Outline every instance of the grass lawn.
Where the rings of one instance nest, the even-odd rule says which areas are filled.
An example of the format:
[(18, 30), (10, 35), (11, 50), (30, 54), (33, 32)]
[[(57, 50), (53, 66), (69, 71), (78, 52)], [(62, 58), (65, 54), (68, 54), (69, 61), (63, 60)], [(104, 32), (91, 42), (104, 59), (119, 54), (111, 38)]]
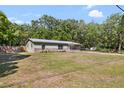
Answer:
[(84, 51), (82, 52), (77, 52), (69, 53), (65, 52), (51, 53), (44, 53), (24, 54), (0, 54), (0, 87), (56, 87), (77, 87), (75, 88), (81, 87), (79, 88), (86, 87), (124, 87), (124, 56), (122, 55), (110, 54), (94, 52), (88, 52)]

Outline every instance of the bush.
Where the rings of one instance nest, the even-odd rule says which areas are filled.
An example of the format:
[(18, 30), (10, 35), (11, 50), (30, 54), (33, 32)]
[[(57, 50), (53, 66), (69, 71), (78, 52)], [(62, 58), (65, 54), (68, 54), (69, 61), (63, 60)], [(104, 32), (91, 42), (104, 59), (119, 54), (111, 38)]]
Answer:
[(97, 47), (96, 50), (96, 51), (105, 52), (112, 52), (110, 49)]
[(21, 51), (19, 52), (26, 52), (26, 48), (24, 46), (20, 46), (19, 50)]

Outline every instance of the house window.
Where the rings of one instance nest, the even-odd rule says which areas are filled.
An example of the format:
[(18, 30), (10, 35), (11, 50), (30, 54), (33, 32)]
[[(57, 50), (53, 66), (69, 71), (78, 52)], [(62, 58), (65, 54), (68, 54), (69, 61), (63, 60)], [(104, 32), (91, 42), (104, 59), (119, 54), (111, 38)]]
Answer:
[(58, 45), (58, 49), (61, 50), (63, 49), (63, 45)]
[(45, 49), (45, 45), (42, 45), (42, 50), (44, 50)]

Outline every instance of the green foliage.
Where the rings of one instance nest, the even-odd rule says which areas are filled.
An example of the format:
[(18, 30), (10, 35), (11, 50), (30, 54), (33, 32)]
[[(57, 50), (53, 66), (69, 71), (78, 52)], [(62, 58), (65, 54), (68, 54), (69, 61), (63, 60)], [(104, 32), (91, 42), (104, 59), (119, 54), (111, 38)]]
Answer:
[(124, 48), (123, 45), (124, 47), (124, 15), (123, 15), (120, 22), (117, 34), (118, 34), (118, 50), (120, 54), (122, 48)]
[(1, 11), (0, 12), (0, 32), (3, 32), (7, 30), (9, 26), (10, 23), (5, 14)]
[(4, 13), (1, 11), (0, 12), (0, 44), (6, 44), (7, 43), (6, 39), (7, 41), (7, 37), (6, 30), (10, 29), (9, 28), (10, 23), (11, 24)]

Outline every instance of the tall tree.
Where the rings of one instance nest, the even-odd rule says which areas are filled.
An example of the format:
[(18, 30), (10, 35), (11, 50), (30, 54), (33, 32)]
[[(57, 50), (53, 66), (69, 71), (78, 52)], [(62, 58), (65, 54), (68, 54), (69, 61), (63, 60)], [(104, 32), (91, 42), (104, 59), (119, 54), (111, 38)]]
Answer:
[(1, 10), (0, 13), (0, 44), (3, 45), (1, 44), (6, 44), (7, 42), (6, 37), (8, 36), (5, 34), (7, 29), (9, 29), (9, 25), (11, 24), (7, 17), (6, 16)]
[(116, 14), (114, 14), (107, 18), (107, 19), (102, 25), (103, 30), (101, 30), (101, 36), (102, 40), (101, 38), (102, 47), (103, 47), (110, 50), (113, 49), (115, 49), (115, 51), (118, 47), (118, 43), (117, 39), (118, 41), (118, 36), (117, 32), (121, 18), (122, 15), (118, 13)]
[(124, 14), (121, 19), (121, 21), (119, 25), (118, 32), (118, 38), (119, 36), (118, 41), (119, 39), (118, 44), (119, 42), (118, 47), (118, 52), (121, 53), (122, 45), (124, 42)]

